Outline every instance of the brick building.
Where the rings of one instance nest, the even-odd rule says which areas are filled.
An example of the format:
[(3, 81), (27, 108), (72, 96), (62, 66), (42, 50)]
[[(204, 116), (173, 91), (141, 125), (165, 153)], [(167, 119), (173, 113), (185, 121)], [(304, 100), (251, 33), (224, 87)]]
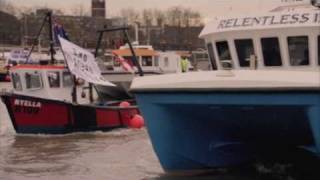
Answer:
[(99, 18), (105, 18), (106, 16), (106, 7), (105, 0), (92, 0), (91, 3), (91, 7), (92, 17)]
[(9, 45), (19, 45), (20, 43), (21, 38), (20, 25), (20, 21), (14, 16), (10, 14), (0, 11), (0, 44)]

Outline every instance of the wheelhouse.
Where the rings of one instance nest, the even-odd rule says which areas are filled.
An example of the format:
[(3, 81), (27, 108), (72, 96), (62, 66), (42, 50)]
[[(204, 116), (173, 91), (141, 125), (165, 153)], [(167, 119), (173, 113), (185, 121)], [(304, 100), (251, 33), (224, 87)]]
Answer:
[(34, 96), (43, 98), (58, 99), (58, 100), (71, 101), (71, 90), (74, 84), (74, 80), (73, 80), (72, 76), (65, 66), (59, 66), (53, 65), (55, 66), (41, 65), (18, 65), (13, 67), (10, 71), (10, 75), (12, 80), (13, 90), (15, 94)]
[[(134, 52), (135, 50), (136, 56), (138, 61), (145, 70), (154, 70), (151, 68), (159, 67), (159, 54), (150, 46), (141, 46), (137, 47), (134, 47)], [(123, 57), (124, 59), (128, 60), (132, 60), (132, 54), (129, 48), (125, 47), (121, 47), (120, 49), (116, 50), (113, 51), (113, 53)], [(119, 62), (118, 62), (116, 58), (113, 58), (113, 64), (115, 67), (119, 67), (121, 66)], [(133, 66), (135, 65), (131, 63), (132, 67)], [(132, 61), (127, 61), (130, 62), (134, 62)]]
[[(133, 47), (137, 58), (137, 60), (140, 64), (144, 72), (168, 73), (175, 73), (180, 71), (179, 60), (180, 62), (181, 57), (178, 52), (172, 51), (161, 52), (154, 50), (152, 46), (144, 45), (136, 45)], [(105, 71), (122, 72), (124, 71), (120, 63), (117, 59), (113, 54), (117, 54), (119, 56), (123, 57), (127, 62), (129, 64), (133, 67), (135, 67), (132, 60), (132, 54), (128, 46), (123, 46), (119, 48), (121, 49), (114, 50), (110, 53), (105, 53), (104, 58), (102, 58), (103, 63), (102, 70)]]
[(320, 13), (318, 9), (311, 6), (302, 10), (298, 8), (287, 12), (285, 9), (280, 9), (285, 12), (272, 12), (267, 14), (250, 16), (223, 18), (215, 20), (206, 26), (200, 35), (200, 37), (205, 39), (211, 65), (213, 70), (226, 69), (286, 69), (290, 70), (311, 69), (320, 68)]

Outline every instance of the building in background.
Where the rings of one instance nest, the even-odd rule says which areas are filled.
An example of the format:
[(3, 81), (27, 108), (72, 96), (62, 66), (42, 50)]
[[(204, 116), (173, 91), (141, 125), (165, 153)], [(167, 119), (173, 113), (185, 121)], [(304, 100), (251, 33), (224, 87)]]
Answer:
[(8, 13), (0, 11), (0, 44), (7, 45), (19, 45), (20, 43), (21, 37), (20, 26), (20, 22), (18, 18)]
[(106, 5), (105, 0), (92, 0), (91, 3), (91, 7), (92, 17), (97, 18), (106, 18)]
[[(128, 25), (128, 20), (124, 17), (106, 18), (106, 0), (91, 0), (91, 13), (81, 12), (75, 13), (72, 15), (65, 15), (60, 11), (47, 8), (41, 8), (29, 13), (21, 13), (20, 19), (8, 13), (0, 12), (0, 45), (21, 45), (24, 47), (29, 47), (35, 43), (40, 45), (36, 47), (47, 49), (49, 42), (48, 35), (48, 26), (45, 26), (39, 40), (35, 39), (45, 16), (48, 11), (53, 11), (53, 23), (58, 23), (62, 25), (67, 33), (70, 40), (80, 46), (89, 49), (95, 49), (97, 38), (97, 31), (105, 27), (109, 28), (114, 27), (124, 26)], [(182, 50), (191, 51), (199, 49), (199, 48), (204, 49), (204, 41), (198, 38), (199, 33), (203, 27), (202, 25), (191, 26), (186, 26), (168, 25), (158, 20), (156, 24), (148, 23), (147, 24), (139, 23), (138, 28), (139, 43), (142, 44), (152, 45), (156, 50)], [(125, 43), (121, 34), (116, 32), (111, 32), (106, 34), (102, 40), (102, 48), (111, 49), (116, 47)], [(131, 40), (135, 40), (135, 36), (136, 34), (134, 26), (129, 24), (130, 29), (128, 33)]]

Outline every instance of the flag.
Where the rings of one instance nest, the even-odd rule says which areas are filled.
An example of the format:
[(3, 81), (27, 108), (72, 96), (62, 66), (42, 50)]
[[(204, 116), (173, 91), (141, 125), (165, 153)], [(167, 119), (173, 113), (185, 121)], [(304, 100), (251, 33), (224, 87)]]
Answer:
[(114, 55), (116, 59), (116, 61), (118, 61), (121, 65), (124, 70), (128, 72), (134, 73), (134, 70), (131, 64), (128, 63), (131, 62), (127, 60), (122, 57), (117, 55), (117, 54), (114, 53)]
[(69, 40), (68, 36), (62, 25), (55, 20), (54, 19), (54, 24), (53, 28), (54, 36), (56, 44), (61, 44), (58, 42), (60, 42), (58, 37), (60, 36), (61, 37), (67, 40)]
[(58, 36), (61, 47), (67, 63), (69, 69), (71, 73), (75, 75), (78, 79), (79, 78), (86, 80), (86, 81), (91, 83), (96, 84), (107, 86), (115, 86), (114, 84), (108, 81), (103, 77), (102, 78), (100, 70), (95, 60), (95, 58), (93, 54), (86, 50)]

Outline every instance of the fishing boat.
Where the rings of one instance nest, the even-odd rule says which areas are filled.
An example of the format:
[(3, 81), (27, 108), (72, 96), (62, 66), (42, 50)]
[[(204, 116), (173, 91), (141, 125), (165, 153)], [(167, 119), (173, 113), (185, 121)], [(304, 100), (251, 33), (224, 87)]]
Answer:
[[(133, 56), (130, 49), (128, 45), (125, 46), (121, 46), (118, 50), (114, 50), (110, 53), (108, 58), (109, 62), (103, 62), (104, 66), (100, 66), (102, 70), (102, 75), (108, 80), (113, 83), (117, 85), (117, 90), (113, 92), (115, 92), (113, 97), (121, 99), (127, 99), (133, 97), (128, 91), (130, 87), (132, 81), (138, 72), (137, 68), (135, 68), (132, 62), (132, 58)], [(141, 67), (145, 75), (155, 75), (164, 73), (154, 64), (159, 63), (159, 58), (158, 53), (150, 46), (137, 46), (133, 44), (133, 49), (137, 58), (137, 62), (138, 60), (142, 66)], [(107, 95), (103, 95), (104, 97), (108, 97), (107, 94), (111, 94), (109, 87), (97, 86), (97, 90), (101, 93)], [(123, 63), (127, 63), (127, 68), (124, 68)]]
[[(136, 56), (136, 61), (139, 62), (141, 70), (143, 71), (144, 76), (156, 75), (181, 72), (180, 62), (181, 56), (177, 53), (173, 51), (163, 52), (154, 50), (151, 45), (140, 45), (137, 43), (133, 43), (130, 48), (129, 44), (120, 47), (119, 49), (113, 50), (109, 53), (105, 53), (105, 57), (101, 61), (99, 66), (102, 72), (103, 77), (109, 81), (117, 85), (117, 87), (112, 89), (111, 88), (98, 85), (96, 87), (99, 92), (103, 97), (107, 98), (126, 99), (134, 97), (129, 91), (130, 86), (134, 78), (139, 75), (139, 69), (134, 63), (133, 57)], [(135, 51), (133, 56), (132, 51)]]
[[(82, 131), (94, 131), (98, 130), (105, 131), (117, 128), (126, 127), (131, 127), (133, 118), (141, 122), (141, 117), (137, 116), (140, 113), (133, 101), (124, 103), (111, 101), (102, 101), (96, 100), (93, 85), (98, 84), (111, 87), (116, 86), (105, 79), (101, 76), (98, 66), (95, 62), (94, 55), (78, 46), (59, 36), (59, 41), (66, 63), (60, 65), (55, 62), (53, 50), (53, 39), (52, 32), (49, 32), (51, 41), (50, 47), (51, 57), (51, 62), (45, 62), (43, 61), (39, 64), (24, 64), (13, 66), (10, 70), (10, 75), (12, 80), (13, 90), (9, 91), (1, 92), (0, 96), (6, 107), (10, 116), (13, 126), (17, 133), (38, 134), (59, 134)], [(51, 11), (46, 16), (44, 20), (43, 26), (47, 23), (52, 30), (51, 15)]]
[[(277, 158), (272, 153), (289, 152), (297, 149), (316, 157), (320, 157), (320, 34), (320, 9), (311, 5), (310, 1), (299, 1), (275, 9), (270, 12), (242, 16), (226, 17), (219, 17), (206, 25), (200, 35), (206, 42), (212, 70), (207, 72), (195, 72), (134, 78), (131, 89), (135, 96), (140, 109), (145, 119), (148, 132), (154, 149), (164, 170), (168, 172), (189, 172), (217, 168), (238, 166), (264, 157)], [(313, 5), (320, 5), (319, 0)]]

